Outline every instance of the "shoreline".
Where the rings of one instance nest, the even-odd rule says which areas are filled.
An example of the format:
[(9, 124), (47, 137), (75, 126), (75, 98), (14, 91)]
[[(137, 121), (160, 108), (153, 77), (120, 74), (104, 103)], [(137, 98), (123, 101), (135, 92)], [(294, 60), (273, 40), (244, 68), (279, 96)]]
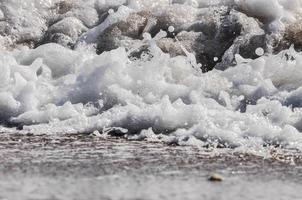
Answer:
[[(140, 141), (131, 141), (120, 138), (111, 138), (105, 139), (84, 135), (37, 136), (33, 135), (29, 136), (17, 134), (0, 134), (0, 158), (1, 162), (0, 173), (0, 199), (83, 199), (93, 199), (97, 197), (104, 199), (195, 199), (202, 196), (206, 199), (226, 199), (232, 195), (237, 195), (233, 199), (244, 197), (248, 199), (253, 199), (257, 197), (282, 199), (291, 195), (291, 200), (302, 195), (297, 190), (302, 182), (302, 169), (301, 154), (292, 155), (295, 161), (295, 166), (276, 158), (264, 159), (258, 156), (251, 155), (207, 152), (203, 149), (199, 149), (193, 146), (170, 146), (165, 144)], [(210, 183), (207, 178), (213, 173), (218, 173), (224, 177), (224, 181), (220, 183)], [(267, 194), (267, 187), (273, 194)]]

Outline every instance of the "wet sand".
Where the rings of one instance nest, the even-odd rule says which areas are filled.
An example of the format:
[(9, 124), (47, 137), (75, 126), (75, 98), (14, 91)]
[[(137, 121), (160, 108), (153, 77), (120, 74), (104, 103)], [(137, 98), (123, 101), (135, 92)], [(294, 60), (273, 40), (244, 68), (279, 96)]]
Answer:
[[(171, 146), (166, 144), (141, 141), (129, 141), (122, 138), (100, 138), (84, 135), (60, 135), (52, 136), (42, 135), (38, 136), (30, 135), (8, 134), (2, 133), (0, 137), (0, 199), (15, 200), (21, 199), (30, 200), (71, 199), (147, 199), (203, 199), (207, 200), (226, 199), (302, 199), (302, 154), (294, 152), (279, 155), (266, 159), (253, 155), (234, 153), (227, 150), (210, 150), (187, 146)], [(223, 182), (209, 182), (208, 177), (213, 173), (218, 173), (224, 177)]]

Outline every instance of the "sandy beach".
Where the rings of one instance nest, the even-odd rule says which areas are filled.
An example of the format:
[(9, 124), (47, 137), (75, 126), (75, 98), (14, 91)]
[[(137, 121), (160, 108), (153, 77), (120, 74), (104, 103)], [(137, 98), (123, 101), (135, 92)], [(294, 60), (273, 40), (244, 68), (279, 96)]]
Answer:
[[(153, 143), (142, 141), (131, 141), (120, 138), (109, 138), (105, 139), (84, 135), (72, 135), (42, 136), (10, 134), (0, 134), (0, 200), (45, 200), (56, 199), (60, 200), (75, 199), (106, 199), (110, 200), (135, 199), (203, 199), (207, 200), (224, 199), (301, 199), (302, 169), (301, 154), (292, 152), (267, 159), (252, 155), (231, 153), (233, 150), (209, 150), (188, 146), (173, 146), (160, 143)], [(207, 180), (212, 173), (217, 173), (224, 178), (222, 182), (211, 182)]]

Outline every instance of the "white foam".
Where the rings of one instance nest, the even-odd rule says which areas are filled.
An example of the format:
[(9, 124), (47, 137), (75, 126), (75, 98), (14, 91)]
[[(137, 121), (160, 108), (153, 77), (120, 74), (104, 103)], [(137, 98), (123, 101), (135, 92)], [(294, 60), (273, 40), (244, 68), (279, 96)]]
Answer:
[[(300, 93), (297, 93), (301, 84), (300, 60), (302, 55), (291, 50), (297, 61), (286, 61), (283, 56), (285, 52), (275, 55), (263, 56), (255, 60), (246, 60), (223, 72), (215, 70), (206, 74), (197, 73), (185, 56), (172, 58), (158, 49), (150, 47), (155, 57), (148, 61), (129, 61), (123, 48), (111, 51), (98, 56), (93, 54), (74, 51), (64, 50), (70, 53), (70, 62), (68, 70), (58, 76), (48, 77), (32, 74), (37, 69), (33, 64), (26, 67), (29, 71), (25, 78), (25, 73), (14, 76), (18, 67), (5, 74), (2, 89), (8, 104), (2, 103), (0, 109), (8, 115), (3, 117), (17, 123), (29, 124), (24, 128), (33, 132), (66, 133), (92, 132), (96, 130), (102, 131), (104, 127), (121, 127), (127, 129), (132, 134), (151, 127), (156, 133), (166, 133), (179, 139), (185, 136), (193, 136), (203, 140), (216, 141), (227, 146), (235, 147), (255, 145), (261, 145), (265, 143), (277, 143), (281, 145), (300, 148), (300, 121), (302, 116), (299, 108), (293, 110), (285, 105), (300, 105)], [(243, 99), (252, 103), (247, 105), (246, 112), (239, 112), (238, 108), (244, 104)], [(11, 54), (5, 63), (18, 66)], [(57, 49), (57, 45), (49, 45), (47, 50)], [(52, 71), (52, 64), (48, 64), (48, 70)], [(98, 103), (85, 105), (90, 102)], [(3, 70), (9, 71), (9, 67)]]
[[(302, 100), (302, 55), (291, 48), (276, 55), (268, 54), (263, 55), (262, 49), (255, 51), (260, 57), (254, 60), (243, 58), (236, 54), (237, 65), (224, 71), (214, 70), (202, 75), (194, 55), (182, 47), (187, 56), (172, 57), (159, 49), (156, 45), (156, 40), (166, 37), (167, 33), (162, 31), (153, 39), (149, 33), (144, 34), (144, 39), (136, 41), (139, 46), (147, 46), (149, 51), (144, 53), (141, 59), (130, 60), (125, 48), (120, 48), (98, 55), (86, 45), (95, 43), (101, 33), (113, 24), (126, 19), (129, 14), (147, 7), (153, 8), (169, 6), (171, 1), (99, 1), (94, 5), (111, 7), (122, 5), (115, 12), (111, 12), (104, 22), (86, 32), (79, 40), (77, 50), (71, 50), (56, 44), (44, 44), (35, 49), (24, 48), (0, 52), (0, 112), (1, 122), (25, 125), (24, 130), (36, 133), (90, 133), (97, 131), (112, 130), (126, 132), (130, 135), (135, 134), (140, 138), (158, 139), (155, 135), (167, 136), (164, 141), (176, 141), (180, 144), (215, 145), (240, 148), (244, 147), (256, 149), (266, 144), (302, 149), (302, 125)], [(187, 3), (183, 6), (172, 7), (182, 14), (191, 5), (195, 5), (192, 20), (199, 14), (197, 7), (201, 7), (225, 4), (237, 4), (249, 14), (259, 17), (263, 17), (272, 23), (293, 17), (301, 5), (299, 1), (281, 1), (274, 0), (264, 1), (260, 0), (216, 1), (199, 0), (201, 1), (172, 1), (176, 3)], [(44, 22), (31, 22), (30, 27), (44, 27)], [(19, 30), (20, 37), (27, 32), (27, 30)], [(156, 13), (164, 13), (165, 9), (158, 9)], [(39, 36), (39, 30), (32, 33)], [(49, 0), (50, 6), (55, 3)], [(82, 24), (75, 19), (77, 25)], [(168, 29), (173, 33), (172, 27)]]
[(133, 10), (129, 8), (124, 6), (120, 6), (117, 12), (113, 13), (112, 12), (109, 16), (104, 22), (90, 30), (81, 36), (81, 37), (78, 42), (78, 45), (83, 43), (88, 44), (95, 43), (102, 32), (112, 25), (120, 21), (126, 20), (130, 13), (134, 11)]

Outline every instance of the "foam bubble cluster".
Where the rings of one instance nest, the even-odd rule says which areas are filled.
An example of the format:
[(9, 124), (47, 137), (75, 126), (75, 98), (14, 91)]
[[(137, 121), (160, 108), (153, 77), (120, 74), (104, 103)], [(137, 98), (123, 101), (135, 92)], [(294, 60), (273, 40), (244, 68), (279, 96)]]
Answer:
[[(208, 59), (223, 66), (224, 70), (217, 68), (204, 74), (201, 69), (205, 63), (198, 64), (195, 55), (187, 50), (193, 42), (187, 38), (195, 37), (200, 44), (209, 40), (207, 34), (190, 27), (197, 26), (196, 19), (216, 6), (222, 9), (234, 6), (239, 10), (243, 10), (245, 14), (234, 14), (242, 24), (253, 17), (262, 20), (257, 37), (265, 32), (260, 28), (270, 27), (277, 22), (285, 25), (296, 20), (301, 7), (300, 1), (262, 0), (209, 1), (205, 0), (142, 1), (138, 0), (128, 1), (74, 1), (75, 5), (63, 4), (58, 1), (34, 1), (20, 4), (16, 0), (0, 2), (4, 17), (12, 20), (6, 22), (14, 24), (17, 28), (9, 31), (1, 36), (3, 49), (0, 53), (0, 118), (3, 127), (22, 127), (23, 131), (35, 133), (80, 133), (107, 132), (120, 133), (139, 138), (158, 137), (165, 141), (181, 144), (195, 144), (207, 146), (256, 149), (268, 145), (302, 150), (302, 54), (291, 47), (274, 54), (258, 46), (251, 52), (258, 56), (254, 58), (245, 58), (234, 51), (245, 37), (242, 32), (222, 57), (213, 56)], [(108, 30), (117, 35), (119, 47), (112, 50), (96, 53), (94, 46)], [(167, 31), (161, 31), (153, 35), (148, 33), (160, 19), (170, 21), (170, 15), (162, 15), (167, 8), (171, 14), (184, 12), (188, 8), (192, 9), (190, 13), (186, 13), (167, 26)], [(70, 43), (74, 42), (72, 47), (58, 44), (45, 42), (45, 38), (49, 38), (53, 32)], [(34, 49), (29, 46), (15, 45), (30, 40), (37, 41)], [(182, 54), (175, 54), (163, 51), (162, 45), (167, 49), (177, 48)], [(222, 62), (231, 54), (234, 58), (232, 63)], [(96, 14), (84, 15), (89, 9), (94, 10)], [(34, 12), (22, 13), (28, 11), (33, 4), (35, 7)], [(54, 5), (59, 5), (59, 10), (51, 11)], [(135, 27), (139, 29), (143, 36), (137, 35)], [(130, 29), (124, 25), (135, 23)], [(20, 8), (21, 13), (17, 14), (15, 8)], [(179, 26), (188, 22), (191, 26)], [(120, 30), (126, 32), (118, 36)], [(99, 12), (104, 18), (100, 21)], [(245, 23), (254, 27), (254, 23)], [(4, 48), (10, 42), (10, 48)]]

